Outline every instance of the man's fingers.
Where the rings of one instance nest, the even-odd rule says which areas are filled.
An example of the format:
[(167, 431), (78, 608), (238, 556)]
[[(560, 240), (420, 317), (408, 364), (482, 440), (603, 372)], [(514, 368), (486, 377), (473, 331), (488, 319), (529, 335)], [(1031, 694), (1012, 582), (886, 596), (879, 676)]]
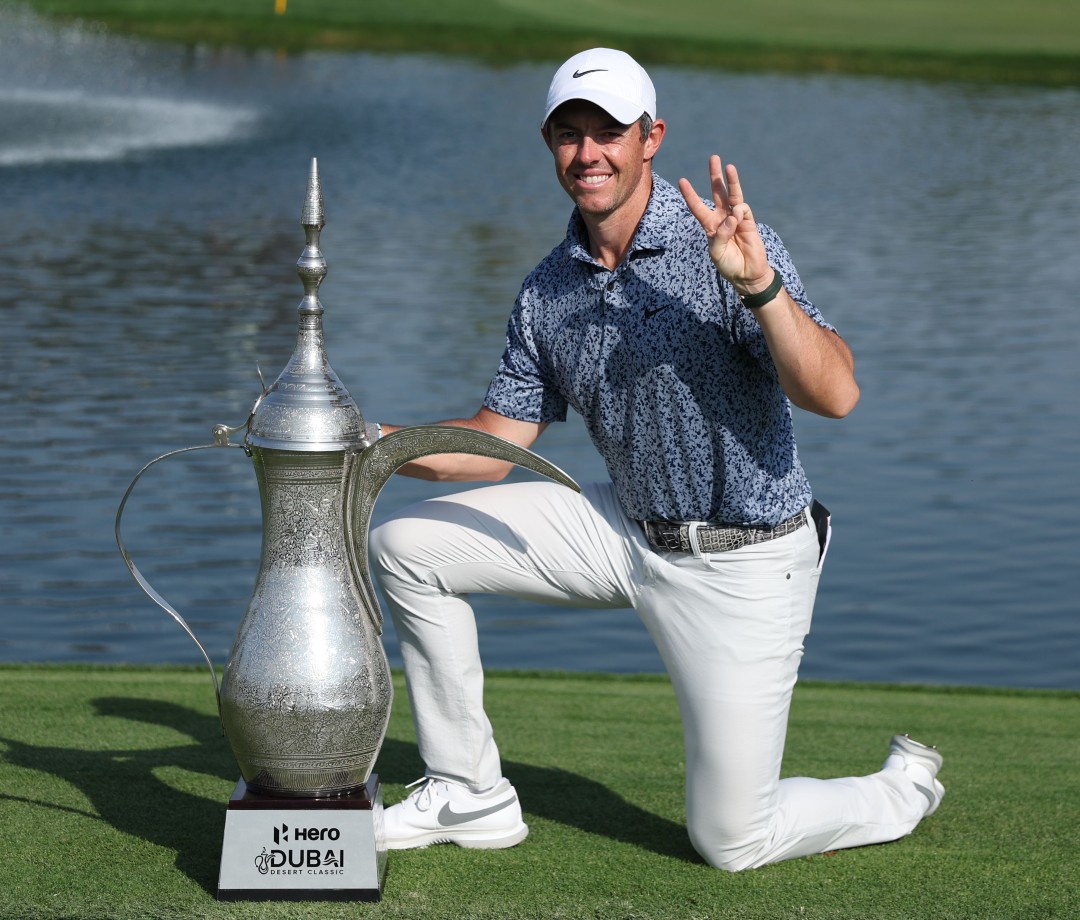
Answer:
[(728, 204), (733, 207), (744, 202), (744, 198), (737, 170), (734, 164), (728, 164), (725, 170), (725, 174), (727, 186)]
[(739, 223), (746, 220), (753, 220), (752, 212), (749, 205), (744, 202), (731, 207), (731, 213)]
[(688, 179), (682, 177), (679, 181), (679, 188), (691, 212), (710, 235), (715, 232), (715, 214), (703, 202)]
[(712, 154), (709, 158), (709, 165), (710, 175), (714, 182), (718, 180), (722, 181), (724, 178), (724, 167), (720, 156), (716, 154)]
[(709, 208), (695, 191), (691, 182), (685, 178), (680, 178), (678, 186), (693, 216), (699, 221), (711, 241), (717, 237), (726, 241), (736, 232), (743, 211), (748, 210), (748, 206), (742, 203), (737, 210), (725, 203), (717, 201), (715, 209)]
[(726, 184), (724, 168), (720, 157), (714, 154), (709, 157), (709, 168), (714, 201), (717, 207), (722, 210), (727, 209), (730, 203), (729, 198), (729, 191)]

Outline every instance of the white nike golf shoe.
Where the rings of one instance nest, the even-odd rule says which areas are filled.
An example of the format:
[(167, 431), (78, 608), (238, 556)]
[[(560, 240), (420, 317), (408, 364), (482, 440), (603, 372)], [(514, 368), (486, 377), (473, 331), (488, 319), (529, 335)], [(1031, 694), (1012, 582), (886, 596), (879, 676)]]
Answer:
[(887, 757), (883, 769), (897, 768), (902, 769), (915, 786), (927, 799), (929, 804), (924, 816), (929, 816), (935, 812), (945, 794), (945, 789), (942, 783), (937, 779), (937, 775), (943, 764), (943, 757), (937, 749), (914, 740), (908, 734), (892, 736)]
[(473, 793), (464, 786), (431, 777), (425, 777), (409, 785), (414, 790), (401, 802), (386, 809), (384, 813), (384, 826), (387, 849), (420, 848), (439, 843), (453, 843), (466, 848), (508, 848), (520, 842), (528, 835), (528, 826), (523, 822), (520, 805), (514, 787), (504, 778), (491, 789), (481, 793)]

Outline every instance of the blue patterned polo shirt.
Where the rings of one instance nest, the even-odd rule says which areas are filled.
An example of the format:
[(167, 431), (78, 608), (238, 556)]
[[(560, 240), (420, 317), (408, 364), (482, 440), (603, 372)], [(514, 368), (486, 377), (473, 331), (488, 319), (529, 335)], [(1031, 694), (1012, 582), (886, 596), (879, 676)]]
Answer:
[[(613, 271), (590, 256), (586, 228), (575, 208), (564, 240), (525, 279), (509, 321), (506, 348), (483, 405), (512, 419), (534, 422), (565, 421), (568, 404), (581, 414), (613, 482), (623, 507), (632, 518), (775, 525), (808, 505), (812, 493), (796, 451), (789, 403), (782, 390), (760, 326), (731, 285), (719, 276), (709, 257), (705, 233), (676, 188), (655, 176), (652, 195), (627, 255)], [(762, 223), (760, 229), (771, 265), (782, 273), (788, 294), (821, 326), (831, 329), (807, 297), (789, 255), (775, 232)]]

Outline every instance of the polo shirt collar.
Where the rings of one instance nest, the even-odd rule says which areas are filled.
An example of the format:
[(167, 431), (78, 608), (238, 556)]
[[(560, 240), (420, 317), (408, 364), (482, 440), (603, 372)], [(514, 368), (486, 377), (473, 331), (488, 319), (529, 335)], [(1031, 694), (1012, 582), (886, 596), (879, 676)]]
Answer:
[[(676, 195), (681, 202), (681, 194), (663, 178), (654, 175), (651, 195), (628, 251), (627, 260), (631, 259), (638, 253), (662, 252), (669, 246), (672, 229), (669, 222), (663, 219), (662, 215), (672, 195)], [(586, 262), (597, 264), (590, 252), (587, 231), (579, 210), (575, 207), (572, 213), (567, 230), (566, 240), (569, 246), (571, 257)]]

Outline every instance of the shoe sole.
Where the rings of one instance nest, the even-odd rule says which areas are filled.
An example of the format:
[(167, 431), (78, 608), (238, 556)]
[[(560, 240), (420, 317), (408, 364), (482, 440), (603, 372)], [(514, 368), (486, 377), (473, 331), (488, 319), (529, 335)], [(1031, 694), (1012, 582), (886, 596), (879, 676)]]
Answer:
[(528, 825), (523, 824), (509, 832), (501, 832), (497, 835), (481, 832), (470, 833), (462, 830), (436, 830), (419, 834), (403, 840), (386, 841), (387, 850), (419, 849), (438, 844), (451, 844), (470, 849), (500, 849), (512, 847), (523, 841), (529, 833)]
[(931, 774), (933, 789), (927, 789), (919, 785), (915, 786), (928, 799), (929, 806), (923, 817), (929, 817), (938, 809), (945, 794), (945, 787), (936, 777), (937, 772), (943, 767), (943, 757), (937, 749), (914, 740), (907, 735), (896, 735), (890, 741), (890, 751), (896, 751), (911, 758), (913, 762), (921, 763)]
[(917, 760), (924, 761), (924, 765), (936, 776), (937, 772), (943, 767), (943, 757), (937, 749), (914, 740), (906, 735), (896, 735), (890, 741), (890, 751), (896, 750)]

